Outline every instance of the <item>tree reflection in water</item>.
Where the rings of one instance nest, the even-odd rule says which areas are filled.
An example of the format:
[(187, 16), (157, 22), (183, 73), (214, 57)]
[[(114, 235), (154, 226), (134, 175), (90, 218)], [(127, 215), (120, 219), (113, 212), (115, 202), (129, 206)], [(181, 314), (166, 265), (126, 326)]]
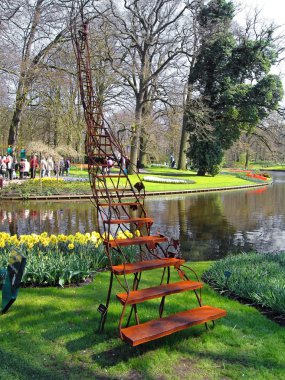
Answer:
[[(181, 249), (185, 258), (189, 260), (214, 260), (228, 254), (243, 251), (257, 250), (261, 252), (272, 252), (285, 251), (285, 173), (274, 174), (274, 185), (264, 188), (224, 192), (206, 193), (172, 197), (158, 198), (147, 198), (146, 207), (155, 220), (153, 227), (153, 233), (159, 232), (171, 237), (179, 238), (181, 242)], [(40, 233), (46, 231), (51, 234), (73, 234), (79, 231), (83, 233), (98, 230), (97, 225), (95, 207), (88, 201), (82, 202), (1, 202), (0, 219), (0, 230), (16, 234)]]

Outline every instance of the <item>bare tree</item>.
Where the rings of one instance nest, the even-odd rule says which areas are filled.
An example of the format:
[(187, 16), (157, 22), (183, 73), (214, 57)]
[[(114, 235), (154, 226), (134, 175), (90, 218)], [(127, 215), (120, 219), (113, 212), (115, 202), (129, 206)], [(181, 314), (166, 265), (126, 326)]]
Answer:
[[(56, 51), (68, 37), (69, 31), (68, 25), (69, 1), (59, 0), (47, 1), (49, 0), (26, 0), (24, 1), (13, 0), (0, 3), (0, 14), (6, 16), (1, 19), (1, 34), (3, 39), (3, 43), (0, 48), (0, 56), (5, 57), (5, 61), (0, 67), (0, 72), (10, 75), (8, 79), (9, 83), (14, 82), (14, 89), (15, 93), (14, 102), (14, 109), (9, 131), (8, 144), (16, 146), (18, 138), (23, 110), (30, 100), (30, 91), (35, 81), (46, 66), (46, 62)], [(81, 3), (90, 3), (87, 0)]]
[[(182, 33), (178, 33), (180, 25), (179, 21), (190, 4), (175, 0), (141, 0), (123, 1), (122, 7), (116, 7), (114, 0), (109, 0), (108, 5), (108, 9), (98, 10), (98, 14), (109, 24), (113, 31), (113, 38), (115, 38), (116, 42), (109, 51), (109, 59), (113, 69), (122, 79), (122, 85), (128, 87), (132, 91), (135, 101), (135, 121), (132, 127), (131, 146), (130, 159), (132, 163), (136, 164), (138, 157), (139, 143), (144, 137), (144, 130), (142, 133), (142, 118), (151, 111), (152, 106), (148, 104), (158, 97), (158, 80), (162, 74), (166, 71), (172, 61), (179, 56), (184, 39)], [(106, 41), (108, 47), (110, 41)]]

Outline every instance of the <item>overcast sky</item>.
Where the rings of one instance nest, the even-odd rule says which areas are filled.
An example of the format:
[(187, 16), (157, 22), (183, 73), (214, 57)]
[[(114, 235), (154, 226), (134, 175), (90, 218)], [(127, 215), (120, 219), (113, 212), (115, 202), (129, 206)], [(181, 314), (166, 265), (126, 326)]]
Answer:
[(273, 20), (278, 24), (285, 24), (285, 0), (237, 0), (240, 4), (245, 5), (245, 6), (255, 8), (257, 5), (257, 7), (262, 9), (262, 13), (264, 17), (265, 18), (269, 20)]
[[(239, 14), (237, 18), (239, 22), (244, 18), (246, 13), (248, 13), (250, 9), (258, 8), (261, 12), (260, 16), (261, 15), (264, 20), (269, 22), (274, 21), (275, 24), (282, 26), (285, 35), (285, 0), (236, 0), (235, 2), (239, 3), (244, 10), (241, 14)], [(277, 67), (273, 68), (272, 72), (281, 76), (283, 83), (285, 89), (285, 62), (283, 62)]]

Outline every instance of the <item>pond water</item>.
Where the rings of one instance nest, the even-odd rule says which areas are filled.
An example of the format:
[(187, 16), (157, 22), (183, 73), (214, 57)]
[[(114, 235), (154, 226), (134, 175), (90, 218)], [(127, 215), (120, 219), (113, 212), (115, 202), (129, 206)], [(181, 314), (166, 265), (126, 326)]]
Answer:
[[(171, 237), (180, 239), (183, 256), (190, 260), (212, 260), (223, 257), (230, 253), (255, 250), (262, 252), (276, 252), (285, 251), (285, 172), (272, 173), (273, 179), (273, 185), (256, 189), (194, 194), (183, 196), (151, 198), (146, 199), (146, 207), (150, 216), (154, 217), (155, 223), (152, 228), (153, 233), (159, 232)], [(1, 202), (0, 219), (0, 230), (16, 234), (40, 233), (45, 231), (56, 234), (61, 233), (89, 232), (96, 229), (96, 216), (93, 206), (90, 201), (78, 202)]]

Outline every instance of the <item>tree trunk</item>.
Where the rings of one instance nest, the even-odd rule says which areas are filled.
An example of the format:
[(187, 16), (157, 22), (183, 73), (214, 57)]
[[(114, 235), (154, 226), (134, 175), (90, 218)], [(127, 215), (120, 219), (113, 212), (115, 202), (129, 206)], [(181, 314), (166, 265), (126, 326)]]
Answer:
[(19, 130), (23, 110), (26, 103), (27, 97), (27, 90), (26, 85), (24, 80), (20, 80), (17, 89), (16, 101), (15, 108), (10, 126), (9, 128), (8, 145), (12, 145), (14, 149), (17, 146)]
[(245, 161), (245, 169), (249, 168), (248, 167), (250, 157), (250, 153), (248, 149), (246, 150)]
[(205, 176), (206, 173), (206, 169), (202, 168), (199, 168), (197, 174), (197, 176)]
[(186, 113), (190, 106), (190, 102), (192, 94), (191, 69), (192, 71), (193, 62), (192, 62), (189, 75), (188, 78), (188, 84), (187, 88), (186, 101), (184, 107), (184, 109), (182, 127), (180, 142), (179, 155), (178, 165), (178, 169), (182, 170), (186, 170), (186, 153), (188, 141), (189, 134), (187, 130), (186, 129)]
[(138, 157), (139, 139), (139, 124), (136, 122), (132, 136), (131, 146), (130, 159), (131, 164), (129, 167), (128, 174), (134, 174), (136, 170), (135, 170), (137, 162)]
[(144, 168), (147, 164), (147, 154), (146, 149), (147, 151), (147, 136), (145, 131), (143, 127), (142, 129), (140, 139), (140, 144), (139, 159), (140, 163)]
[(142, 113), (142, 100), (141, 102), (142, 97), (138, 96), (137, 95), (136, 103), (135, 120), (135, 124), (133, 128), (131, 142), (130, 160), (131, 164), (129, 168), (128, 174), (134, 174), (136, 170), (136, 166), (138, 158), (138, 154), (140, 138), (141, 121)]
[(185, 123), (183, 122), (181, 135), (179, 152), (178, 167), (179, 170), (186, 170), (186, 163), (187, 165), (186, 155), (188, 135), (188, 133), (185, 128)]

